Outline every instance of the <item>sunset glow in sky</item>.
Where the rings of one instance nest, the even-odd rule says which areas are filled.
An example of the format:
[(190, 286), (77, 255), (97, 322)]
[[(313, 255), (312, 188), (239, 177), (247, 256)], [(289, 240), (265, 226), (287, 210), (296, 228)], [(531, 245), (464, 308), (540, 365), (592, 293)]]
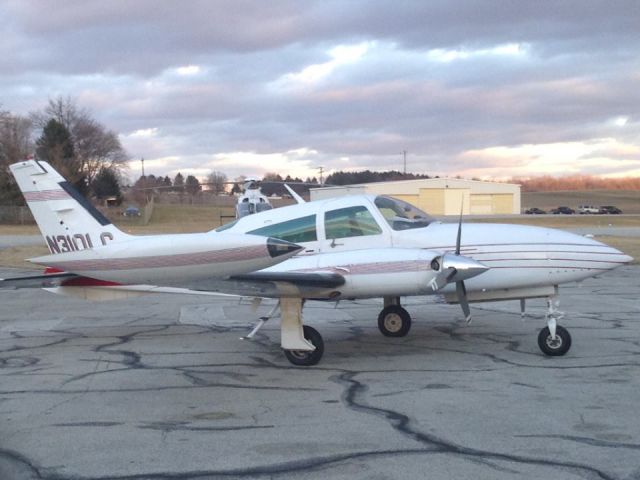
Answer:
[(145, 157), (145, 171), (159, 175), (192, 174), (203, 176), (215, 169), (232, 177), (272, 172), (304, 177), (317, 175), (317, 166), (331, 170), (402, 169), (402, 151), (407, 149), (407, 169), (412, 172), (487, 178), (538, 175), (591, 174), (612, 177), (640, 175), (640, 9), (635, 1), (601, 2), (576, 0), (560, 2), (462, 1), (255, 1), (236, 0), (175, 2), (158, 0), (67, 1), (54, 5), (44, 0), (10, 0), (0, 3), (0, 17), (6, 23), (0, 48), (0, 107), (21, 115), (42, 108), (52, 96), (72, 96), (101, 122), (118, 133), (131, 158), (131, 177), (139, 175), (139, 157)]

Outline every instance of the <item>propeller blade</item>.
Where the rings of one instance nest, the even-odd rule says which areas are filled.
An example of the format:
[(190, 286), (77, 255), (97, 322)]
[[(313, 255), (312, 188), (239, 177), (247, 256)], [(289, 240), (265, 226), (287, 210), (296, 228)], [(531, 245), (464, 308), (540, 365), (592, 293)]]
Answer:
[(469, 304), (467, 300), (466, 289), (463, 281), (458, 281), (460, 282), (456, 282), (456, 293), (458, 298), (458, 302), (459, 302), (465, 316), (465, 319), (468, 324), (471, 320), (471, 314)]
[(460, 256), (461, 244), (461, 240), (462, 220), (464, 202), (461, 206), (461, 210), (459, 220), (457, 235), (456, 246), (455, 254)]

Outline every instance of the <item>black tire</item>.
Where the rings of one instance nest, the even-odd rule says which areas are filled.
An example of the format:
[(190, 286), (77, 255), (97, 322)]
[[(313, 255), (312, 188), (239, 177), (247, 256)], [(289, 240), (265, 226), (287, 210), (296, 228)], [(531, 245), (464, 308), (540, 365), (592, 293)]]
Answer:
[(303, 330), (304, 338), (316, 347), (314, 351), (288, 350), (284, 350), (284, 353), (289, 362), (297, 366), (312, 366), (317, 364), (323, 356), (324, 350), (324, 343), (322, 337), (318, 331), (311, 327), (304, 325)]
[(407, 335), (411, 327), (411, 316), (404, 308), (398, 305), (390, 305), (381, 311), (378, 317), (378, 326), (381, 333), (386, 336), (391, 337), (402, 337)]
[(561, 356), (567, 353), (571, 346), (572, 339), (568, 331), (563, 327), (558, 325), (556, 328), (556, 339), (552, 340), (550, 331), (548, 327), (543, 328), (538, 335), (538, 343), (539, 347), (544, 354), (550, 356)]

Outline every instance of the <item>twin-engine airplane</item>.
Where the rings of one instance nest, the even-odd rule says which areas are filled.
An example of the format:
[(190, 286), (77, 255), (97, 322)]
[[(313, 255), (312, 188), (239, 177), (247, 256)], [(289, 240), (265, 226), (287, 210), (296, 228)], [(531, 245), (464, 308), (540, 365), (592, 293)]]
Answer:
[(466, 319), (470, 320), (470, 302), (520, 299), (523, 313), (526, 298), (547, 298), (547, 323), (538, 336), (538, 345), (546, 355), (564, 355), (571, 347), (571, 335), (556, 322), (561, 315), (557, 310), (558, 285), (585, 279), (630, 262), (632, 258), (613, 248), (592, 239), (552, 229), (512, 225), (484, 224), (465, 225), (462, 243), (462, 225), (443, 224), (409, 204), (386, 196), (356, 195), (306, 203), (296, 195), (299, 204), (246, 216), (206, 234), (133, 237), (121, 233), (74, 191), (49, 165), (43, 162), (26, 161), (10, 166), (52, 253), (30, 260), (58, 273), (2, 281), (7, 286), (20, 284), (48, 286), (50, 291), (96, 299), (151, 292), (216, 293), (280, 299), (270, 314), (262, 318), (247, 337), (252, 338), (260, 327), (279, 310), (281, 319), (281, 345), (289, 361), (296, 365), (314, 365), (321, 359), (325, 347), (320, 333), (302, 322), (302, 309), (306, 299), (333, 301), (378, 297), (384, 298), (384, 306), (378, 317), (378, 327), (383, 335), (394, 337), (406, 336), (411, 326), (411, 316), (400, 304), (401, 296), (442, 294), (447, 302), (460, 304)]

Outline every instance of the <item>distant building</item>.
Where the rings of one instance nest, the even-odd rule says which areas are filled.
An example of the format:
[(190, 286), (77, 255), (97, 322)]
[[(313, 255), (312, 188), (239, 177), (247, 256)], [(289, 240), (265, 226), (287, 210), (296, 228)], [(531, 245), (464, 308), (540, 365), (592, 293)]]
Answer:
[(501, 214), (519, 214), (521, 207), (521, 198), (520, 185), (514, 184), (469, 180), (453, 178), (434, 178), (358, 184), (310, 189), (310, 195), (311, 201), (333, 197), (356, 194), (385, 194), (406, 201), (431, 214), (438, 215), (458, 215), (462, 206), (464, 214), (482, 215)]

